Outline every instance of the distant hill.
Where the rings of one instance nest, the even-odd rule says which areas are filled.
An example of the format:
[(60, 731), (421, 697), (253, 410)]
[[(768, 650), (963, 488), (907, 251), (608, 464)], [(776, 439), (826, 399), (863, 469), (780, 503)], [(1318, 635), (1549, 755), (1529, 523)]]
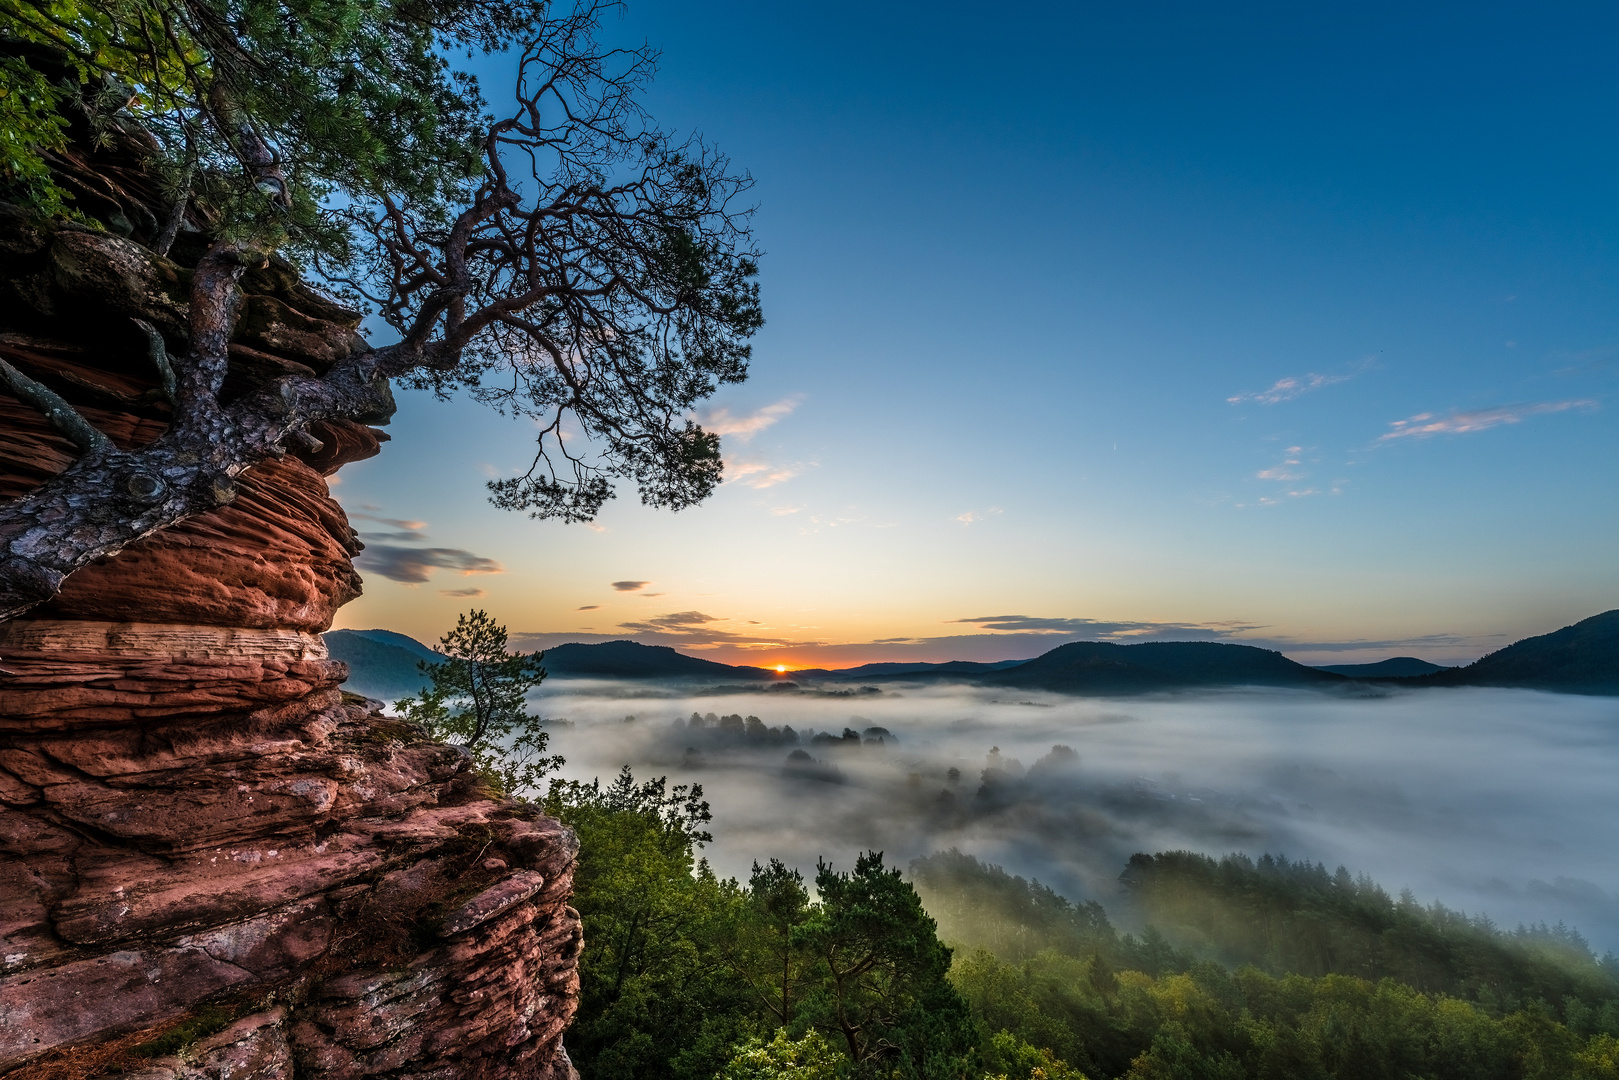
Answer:
[(543, 663), (549, 675), (562, 678), (575, 677), (638, 679), (667, 678), (691, 678), (760, 681), (776, 678), (776, 672), (754, 667), (733, 666), (686, 655), (666, 646), (651, 646), (625, 640), (594, 644), (573, 643), (556, 646), (544, 652)]
[(1406, 678), (1442, 672), (1450, 669), (1413, 657), (1396, 657), (1374, 663), (1331, 665), (1315, 665), (1316, 669), (1358, 679)]
[(981, 662), (959, 661), (929, 663), (877, 662), (844, 669), (794, 672), (794, 676), (819, 675), (845, 679), (860, 679), (927, 678), (943, 676), (976, 676), (1025, 664), (1028, 660), (1011, 660), (996, 662)]
[(428, 646), (407, 635), (384, 629), (372, 629), (366, 630), (348, 631), (372, 641), (405, 649), (420, 659), (430, 663), (437, 663), (442, 659), (441, 655)]
[(400, 698), (417, 694), (429, 681), (417, 668), (419, 661), (439, 659), (430, 649), (410, 637), (385, 630), (336, 630), (323, 635), (331, 657), (349, 664), (350, 677), (343, 689), (391, 703)]
[(1599, 614), (1549, 634), (1528, 638), (1488, 655), (1464, 667), (1451, 669), (1412, 680), (1415, 685), (1442, 686), (1472, 685), (1527, 688), (1576, 693), (1619, 694), (1619, 608)]
[(1064, 645), (1025, 663), (981, 677), (984, 684), (1080, 694), (1136, 693), (1182, 688), (1220, 686), (1284, 686), (1317, 687), (1345, 683), (1344, 676), (1298, 664), (1278, 652), (1238, 644), (1207, 642), (1148, 642), (1129, 644), (1098, 642), (1077, 642)]
[[(1443, 668), (1412, 657), (1398, 657), (1372, 664), (1304, 666), (1274, 651), (1239, 644), (1210, 642), (1070, 642), (1028, 661), (919, 663), (873, 663), (845, 669), (793, 671), (790, 678), (802, 682), (954, 679), (984, 685), (1079, 694), (1127, 694), (1187, 688), (1226, 686), (1330, 687), (1354, 680), (1400, 679), (1404, 686), (1504, 686), (1582, 693), (1619, 694), (1619, 609), (1598, 615), (1553, 633), (1521, 641), (1462, 668)], [(545, 651), (543, 664), (555, 678), (700, 680), (723, 684), (783, 682), (774, 670), (729, 665), (684, 654), (672, 648), (624, 640), (595, 644), (569, 643)], [(418, 661), (438, 658), (428, 647), (404, 635), (384, 630), (341, 630), (324, 635), (332, 656), (351, 665), (348, 690), (389, 701), (418, 692), (427, 681), (417, 670)]]
[[(777, 677), (775, 672), (759, 668), (728, 665), (682, 654), (667, 646), (650, 646), (625, 640), (595, 644), (569, 643), (545, 650), (542, 661), (549, 676), (559, 678), (649, 679), (693, 679), (739, 681), (766, 681)], [(429, 681), (416, 668), (419, 661), (436, 662), (442, 658), (425, 645), (405, 635), (385, 630), (338, 630), (323, 635), (333, 658), (349, 663), (351, 675), (344, 689), (389, 701), (419, 692)]]

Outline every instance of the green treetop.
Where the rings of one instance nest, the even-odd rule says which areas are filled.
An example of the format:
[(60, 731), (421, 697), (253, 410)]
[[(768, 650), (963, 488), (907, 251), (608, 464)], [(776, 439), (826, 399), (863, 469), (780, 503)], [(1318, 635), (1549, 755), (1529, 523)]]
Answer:
[(537, 789), (544, 776), (566, 763), (560, 755), (545, 755), (549, 740), (540, 718), (527, 712), (526, 695), (547, 676), (540, 662), (541, 654), (509, 654), (507, 630), (480, 609), (459, 616), (457, 625), (439, 641), (444, 662), (418, 665), (433, 683), (419, 698), (404, 698), (394, 706), (406, 719), (423, 725), (437, 739), (456, 743), (469, 749), (480, 772), (509, 795)]
[(37, 206), (58, 210), (68, 194), (52, 178), (44, 155), (67, 146), (71, 124), (81, 116), (101, 125), (137, 125), (151, 140), (176, 196), (195, 184), (233, 223), (313, 249), (341, 247), (341, 237), (319, 211), (324, 199), (368, 202), (380, 199), (442, 209), (466, 195), (480, 171), (479, 142), (489, 120), (475, 78), (451, 64), (449, 57), (507, 48), (542, 31), (548, 5), (541, 0), (232, 0), (0, 0), (0, 32), (14, 44), (3, 64), (9, 92), (0, 101), (0, 139), (8, 175)]

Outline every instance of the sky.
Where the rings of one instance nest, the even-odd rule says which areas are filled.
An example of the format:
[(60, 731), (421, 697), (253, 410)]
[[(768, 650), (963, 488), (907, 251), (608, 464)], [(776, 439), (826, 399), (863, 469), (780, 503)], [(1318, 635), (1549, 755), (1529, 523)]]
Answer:
[[(629, 637), (732, 663), (834, 667), (878, 660), (1000, 660), (1034, 656), (1069, 640), (1213, 639), (1264, 645), (1307, 663), (1349, 663), (1407, 654), (1453, 664), (1619, 605), (1619, 454), (1619, 138), (1619, 66), (1611, 62), (1619, 9), (1609, 4), (1027, 4), (1003, 10), (956, 4), (632, 2), (606, 35), (663, 50), (648, 108), (668, 129), (701, 132), (753, 176), (765, 317), (748, 382), (722, 391), (698, 416), (724, 437), (728, 481), (703, 505), (677, 513), (646, 509), (628, 488), (589, 526), (536, 521), (489, 506), (484, 483), (526, 467), (534, 431), (473, 405), (404, 392), (382, 456), (344, 469), (334, 490), (366, 540), (364, 596), (339, 612), (338, 627), (386, 627), (432, 642), (468, 607), (485, 607), (527, 648)], [(507, 66), (493, 59), (482, 70), (493, 99)]]

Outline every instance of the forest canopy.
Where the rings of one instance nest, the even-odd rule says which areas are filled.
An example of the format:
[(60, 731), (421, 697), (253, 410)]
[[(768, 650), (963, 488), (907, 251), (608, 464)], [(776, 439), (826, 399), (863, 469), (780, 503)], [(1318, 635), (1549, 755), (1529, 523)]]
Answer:
[(585, 1080), (655, 1075), (682, 1078), (889, 1078), (1047, 1080), (1392, 1077), (1613, 1080), (1619, 1076), (1619, 961), (1596, 956), (1567, 928), (1503, 929), (1445, 908), (1390, 896), (1366, 878), (1275, 857), (1215, 859), (1183, 852), (1136, 856), (1123, 871), (1124, 917), (1147, 923), (1140, 933), (1119, 933), (1106, 911), (953, 850), (917, 860), (903, 876), (870, 852), (846, 870), (822, 863), (812, 883), (777, 859), (755, 864), (748, 882), (719, 878), (700, 855), (711, 817), (701, 789), (635, 781), (627, 769), (610, 785), (554, 782), (545, 808), (578, 830), (582, 844), (576, 899), (586, 930), (581, 1014), (566, 1043)]

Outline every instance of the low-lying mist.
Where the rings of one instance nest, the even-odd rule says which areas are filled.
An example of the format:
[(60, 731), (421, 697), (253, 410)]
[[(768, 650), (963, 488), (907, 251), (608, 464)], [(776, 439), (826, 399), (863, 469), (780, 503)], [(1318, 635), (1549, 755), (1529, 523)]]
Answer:
[[(1307, 692), (1239, 692), (1119, 700), (1017, 695), (963, 687), (890, 687), (887, 693), (846, 698), (770, 693), (622, 697), (623, 683), (548, 682), (536, 703), (553, 724), (553, 750), (568, 757), (564, 776), (605, 781), (627, 764), (642, 778), (666, 774), (672, 783), (701, 783), (715, 815), (707, 855), (720, 873), (746, 878), (752, 862), (774, 856), (812, 872), (817, 856), (848, 866), (862, 849), (884, 850), (891, 866), (951, 847), (1048, 884), (1072, 899), (1097, 899), (1128, 927), (1116, 879), (1131, 853), (1189, 849), (1213, 855), (1280, 853), (1369, 874), (1392, 892), (1409, 887), (1420, 900), (1490, 915), (1499, 925), (1561, 921), (1580, 929), (1598, 952), (1619, 948), (1619, 846), (1612, 841), (1619, 782), (1619, 700), (1509, 690), (1420, 690), (1356, 699)], [(693, 726), (693, 715), (757, 717), (756, 723)]]

